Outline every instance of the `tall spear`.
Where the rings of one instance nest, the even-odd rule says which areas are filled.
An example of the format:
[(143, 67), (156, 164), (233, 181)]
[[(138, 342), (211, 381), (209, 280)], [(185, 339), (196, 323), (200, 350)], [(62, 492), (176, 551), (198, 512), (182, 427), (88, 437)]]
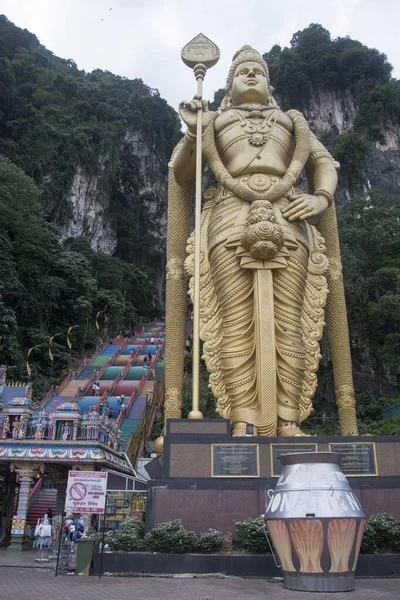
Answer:
[(201, 216), (201, 196), (202, 160), (202, 114), (203, 110), (202, 101), (202, 84), (208, 69), (215, 65), (220, 57), (220, 52), (217, 46), (205, 36), (200, 33), (183, 48), (181, 52), (182, 61), (193, 70), (197, 83), (197, 92), (194, 98), (198, 100), (196, 150), (195, 210), (195, 235), (194, 295), (193, 302), (194, 306), (193, 319), (192, 375), (192, 408), (187, 418), (198, 419), (204, 417), (199, 409), (200, 342), (200, 268), (201, 250), (200, 246), (201, 240), (200, 230)]

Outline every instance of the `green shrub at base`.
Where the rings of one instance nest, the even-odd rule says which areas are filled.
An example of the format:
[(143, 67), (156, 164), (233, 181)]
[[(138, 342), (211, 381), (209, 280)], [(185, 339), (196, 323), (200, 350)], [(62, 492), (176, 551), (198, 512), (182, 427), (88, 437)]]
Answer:
[(196, 535), (197, 538), (196, 543), (196, 552), (204, 554), (209, 554), (218, 552), (222, 549), (224, 541), (224, 537), (222, 533), (216, 530), (210, 529), (206, 532), (202, 533)]
[(197, 533), (185, 529), (181, 520), (176, 520), (169, 522), (160, 524), (144, 536), (144, 526), (143, 522), (135, 518), (129, 518), (121, 523), (118, 530), (106, 532), (106, 543), (111, 551), (146, 551), (164, 553), (174, 553), (178, 554), (191, 553), (197, 553), (208, 554), (220, 551), (223, 545), (224, 539), (223, 535), (218, 531), (211, 529), (203, 533)]
[(182, 554), (196, 552), (196, 547), (197, 537), (195, 532), (186, 530), (183, 526), (181, 520), (173, 520), (173, 521), (160, 524), (149, 532), (144, 539), (146, 549), (154, 552), (167, 553), (173, 553)]
[(395, 519), (391, 516), (385, 513), (378, 513), (371, 516), (366, 523), (360, 551), (363, 554), (388, 553), (400, 553), (400, 522)]
[(264, 520), (261, 516), (257, 518), (249, 518), (243, 521), (235, 523), (236, 531), (237, 535), (241, 538), (244, 548), (251, 553), (270, 553), (270, 549), (264, 528)]
[(111, 551), (141, 551), (145, 550), (144, 537), (144, 523), (138, 519), (133, 517), (127, 519), (121, 523), (118, 530), (107, 532), (105, 540)]

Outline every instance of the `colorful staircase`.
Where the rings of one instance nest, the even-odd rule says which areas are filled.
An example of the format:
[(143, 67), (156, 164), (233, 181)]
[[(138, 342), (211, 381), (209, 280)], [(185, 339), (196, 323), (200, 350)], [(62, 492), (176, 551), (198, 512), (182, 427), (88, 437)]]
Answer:
[[(77, 403), (82, 413), (87, 413), (92, 406), (98, 406), (102, 395), (106, 395), (109, 404), (113, 410), (113, 419), (118, 419), (123, 437), (125, 448), (132, 433), (136, 433), (145, 410), (147, 396), (153, 392), (154, 380), (161, 376), (164, 368), (164, 362), (159, 360), (160, 352), (164, 350), (165, 335), (164, 330), (164, 323), (148, 323), (141, 326), (139, 335), (128, 339), (117, 336), (110, 344), (105, 344), (89, 359), (84, 362), (75, 374), (68, 376), (64, 382), (53, 391), (49, 393), (39, 407), (38, 411), (44, 410), (49, 414), (54, 413), (58, 405), (64, 402), (71, 401)], [(126, 412), (121, 414), (119, 403), (117, 399), (121, 394), (125, 395)], [(92, 396), (93, 381), (98, 381), (100, 386), (99, 396)], [(151, 364), (147, 365), (144, 357), (148, 357), (150, 351), (152, 356)], [(150, 343), (151, 338), (155, 339)]]

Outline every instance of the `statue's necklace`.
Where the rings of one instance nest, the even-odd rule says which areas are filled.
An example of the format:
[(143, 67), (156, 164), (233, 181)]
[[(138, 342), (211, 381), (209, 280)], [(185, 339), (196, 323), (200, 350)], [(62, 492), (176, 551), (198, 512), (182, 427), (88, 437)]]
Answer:
[(264, 146), (267, 142), (271, 134), (271, 132), (276, 121), (276, 111), (271, 112), (270, 114), (264, 117), (262, 110), (255, 108), (250, 111), (248, 116), (244, 117), (241, 113), (237, 112), (241, 120), (241, 125), (245, 133), (249, 134), (248, 140), (251, 145), (258, 147)]

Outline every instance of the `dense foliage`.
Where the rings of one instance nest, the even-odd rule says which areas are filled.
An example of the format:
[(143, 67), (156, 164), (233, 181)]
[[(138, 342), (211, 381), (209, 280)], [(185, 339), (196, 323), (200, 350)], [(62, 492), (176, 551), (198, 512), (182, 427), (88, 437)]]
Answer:
[[(34, 391), (37, 395), (47, 387), (50, 373), (57, 379), (73, 364), (75, 352), (82, 355), (85, 347), (93, 347), (97, 343), (96, 315), (100, 312), (97, 321), (104, 335), (133, 327), (141, 315), (156, 313), (151, 301), (154, 290), (151, 268), (145, 267), (141, 269), (119, 259), (96, 253), (83, 238), (71, 239), (61, 246), (56, 228), (44, 219), (39, 190), (34, 181), (8, 159), (0, 156), (0, 209), (2, 216), (0, 223), (0, 265), (2, 274), (0, 286), (0, 350), (1, 362), (17, 367), (8, 374), (21, 378), (24, 349), (34, 347), (30, 360), (33, 376), (36, 384)], [(54, 370), (48, 354), (49, 336), (58, 334), (51, 347), (54, 357)], [(66, 344), (66, 335), (69, 326), (77, 326), (69, 333), (74, 353), (71, 357)], [(103, 323), (106, 314), (108, 321)]]
[(107, 533), (107, 540), (110, 550), (117, 551), (149, 551), (153, 552), (182, 554), (187, 553), (200, 553), (205, 554), (221, 551), (224, 539), (222, 534), (218, 531), (210, 529), (202, 533), (197, 533), (185, 529), (181, 520), (175, 520), (165, 523), (161, 523), (144, 535), (144, 527), (143, 522), (135, 518), (129, 518), (120, 524), (118, 530)]
[(265, 522), (263, 517), (250, 518), (246, 519), (246, 520), (235, 523), (236, 533), (241, 540), (244, 547), (248, 552), (257, 554), (260, 553), (270, 553), (270, 547), (268, 531), (265, 526)]
[(391, 516), (385, 513), (378, 513), (373, 515), (367, 520), (364, 531), (360, 553), (366, 554), (383, 553), (400, 553), (400, 522), (395, 519)]
[(373, 191), (368, 198), (355, 198), (339, 209), (339, 227), (341, 243), (343, 267), (345, 275), (347, 310), (354, 334), (361, 337), (386, 363), (398, 370), (400, 366), (400, 197)]
[(271, 80), (282, 102), (282, 108), (295, 108), (303, 111), (308, 107), (313, 91), (319, 89), (343, 91), (350, 90), (354, 96), (358, 111), (355, 126), (356, 130), (372, 139), (381, 139), (382, 119), (390, 118), (400, 122), (400, 91), (399, 82), (391, 78), (392, 67), (387, 61), (387, 56), (374, 49), (368, 48), (359, 42), (348, 37), (332, 40), (329, 32), (318, 24), (312, 24), (307, 28), (294, 34), (290, 43), (290, 48), (282, 48), (276, 45), (264, 56), (269, 66)]
[(110, 550), (119, 551), (140, 551), (145, 549), (144, 538), (144, 522), (134, 517), (132, 517), (121, 522), (118, 529), (106, 533), (106, 542), (108, 545)]
[[(151, 267), (160, 265), (163, 249), (160, 245), (159, 225), (154, 214), (155, 199), (152, 193), (142, 193), (146, 186), (137, 159), (126, 140), (131, 132), (142, 136), (154, 156), (147, 166), (148, 175), (156, 180), (165, 177), (169, 155), (180, 134), (177, 115), (158, 94), (139, 80), (130, 80), (99, 70), (88, 73), (79, 70), (73, 61), (58, 58), (40, 44), (35, 35), (16, 27), (4, 16), (0, 16), (0, 206), (2, 217), (0, 224), (0, 362), (10, 365), (8, 377), (24, 378), (24, 358), (29, 347), (35, 347), (30, 357), (36, 397), (48, 387), (50, 375), (56, 382), (76, 361), (75, 356), (95, 347), (97, 342), (96, 315), (102, 337), (132, 328), (140, 316), (154, 317), (158, 312), (153, 305), (155, 275)], [(58, 226), (67, 223), (71, 215), (69, 196), (72, 182), (78, 170), (88, 177), (98, 177), (98, 197), (104, 199), (108, 217), (118, 238), (114, 257), (93, 252), (85, 239), (60, 241)], [(56, 334), (53, 345), (54, 364), (48, 359), (49, 337)], [(76, 325), (71, 333), (72, 355), (66, 346), (66, 331)]]

